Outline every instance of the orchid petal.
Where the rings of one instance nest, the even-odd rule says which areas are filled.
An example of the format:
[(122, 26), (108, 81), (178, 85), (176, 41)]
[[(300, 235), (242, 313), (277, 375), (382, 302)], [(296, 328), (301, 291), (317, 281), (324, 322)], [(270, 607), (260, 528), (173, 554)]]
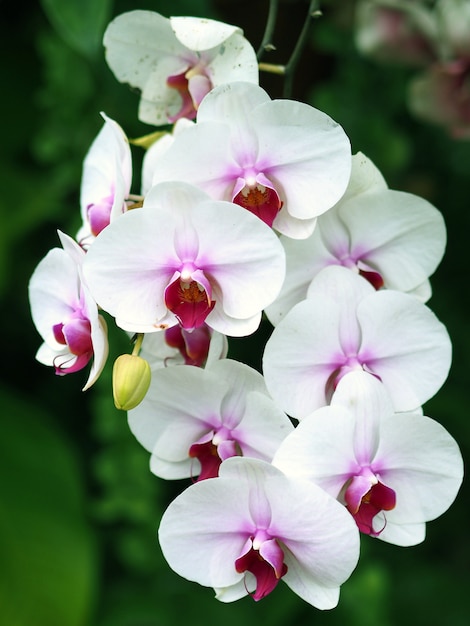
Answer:
[(191, 50), (198, 51), (208, 50), (219, 46), (235, 33), (243, 32), (238, 27), (206, 18), (188, 17), (170, 17), (170, 23), (176, 37), (180, 43)]
[(392, 291), (382, 290), (363, 300), (358, 306), (357, 315), (362, 331), (361, 353), (370, 355), (367, 361), (370, 370), (381, 379), (391, 394), (396, 411), (408, 411), (420, 406), (437, 392), (447, 377), (451, 362), (451, 345), (447, 330), (430, 309), (410, 295)]

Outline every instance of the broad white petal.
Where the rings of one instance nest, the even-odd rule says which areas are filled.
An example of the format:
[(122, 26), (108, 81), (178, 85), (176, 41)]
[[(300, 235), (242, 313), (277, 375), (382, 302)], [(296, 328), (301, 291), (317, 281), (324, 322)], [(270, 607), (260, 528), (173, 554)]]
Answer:
[(296, 218), (309, 219), (318, 216), (333, 206), (345, 192), (351, 174), (351, 156), (349, 140), (341, 126), (324, 113), (304, 103), (287, 100), (275, 100), (259, 106), (252, 112), (252, 122), (259, 138), (259, 149), (258, 162), (266, 164), (264, 174), (272, 178), (281, 186), (286, 202), (287, 211)]
[(180, 43), (191, 50), (198, 51), (207, 50), (219, 46), (232, 35), (237, 32), (241, 34), (242, 30), (235, 26), (207, 18), (189, 17), (170, 17), (170, 23), (176, 37)]
[(446, 243), (446, 233), (444, 221), (441, 213), (427, 201), (415, 195), (400, 191), (387, 190), (360, 196), (341, 204), (338, 214), (347, 225), (351, 236), (351, 251), (353, 256), (368, 264), (383, 277), (386, 287), (403, 291), (409, 291), (422, 283), (435, 271), (443, 256)]
[(247, 536), (243, 529), (253, 528), (249, 508), (249, 491), (245, 483), (221, 477), (202, 481), (194, 484), (177, 497), (169, 506), (162, 517), (158, 534), (163, 554), (172, 569), (186, 579), (197, 582), (202, 585), (216, 588), (232, 586), (243, 579), (243, 574), (236, 573), (235, 562), (240, 555)]
[(361, 326), (362, 336), (361, 352), (370, 370), (380, 378), (391, 395), (396, 411), (409, 411), (422, 405), (438, 391), (447, 377), (451, 362), (451, 343), (446, 329), (431, 310), (412, 296), (394, 291), (382, 290), (363, 300), (358, 306), (357, 315)]
[(272, 396), (286, 413), (300, 420), (316, 409), (327, 404), (327, 385), (329, 378), (336, 368), (338, 355), (343, 354), (338, 330), (341, 312), (336, 302), (332, 298), (326, 297), (310, 298), (294, 306), (274, 330), (265, 347), (263, 362), (263, 371), (268, 389)]
[(419, 523), (434, 519), (446, 511), (455, 499), (463, 478), (463, 461), (458, 445), (442, 425), (428, 417), (419, 415), (396, 414), (383, 421), (381, 429), (381, 441), (376, 461), (386, 469), (381, 475), (385, 484), (395, 490), (397, 497), (396, 509), (387, 514), (387, 520), (400, 524)]

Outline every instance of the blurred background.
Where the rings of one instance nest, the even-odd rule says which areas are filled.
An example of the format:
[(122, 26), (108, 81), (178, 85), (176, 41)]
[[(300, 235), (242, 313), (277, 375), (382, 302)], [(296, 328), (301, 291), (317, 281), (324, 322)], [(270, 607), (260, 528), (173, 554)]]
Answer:
[[(268, 9), (268, 0), (23, 0), (0, 0), (1, 49), (0, 276), (2, 331), (6, 352), (1, 360), (0, 489), (0, 623), (5, 626), (172, 626), (177, 622), (199, 626), (248, 624), (343, 626), (467, 625), (470, 617), (470, 539), (468, 517), (469, 486), (464, 483), (457, 500), (446, 514), (428, 525), (426, 542), (413, 548), (399, 548), (364, 536), (360, 564), (342, 590), (338, 608), (324, 613), (309, 606), (281, 583), (272, 594), (257, 604), (249, 597), (228, 606), (215, 601), (212, 591), (180, 579), (163, 561), (155, 535), (162, 511), (183, 485), (161, 481), (148, 472), (148, 455), (129, 433), (125, 414), (113, 408), (110, 371), (114, 356), (130, 349), (125, 338), (111, 326), (109, 365), (91, 391), (81, 392), (88, 370), (61, 378), (34, 360), (41, 341), (30, 319), (27, 286), (33, 270), (50, 248), (58, 246), (57, 228), (74, 236), (79, 226), (79, 190), (83, 157), (102, 124), (100, 110), (119, 122), (129, 137), (138, 137), (154, 130), (137, 120), (138, 95), (116, 81), (105, 63), (101, 42), (107, 24), (113, 16), (132, 9), (151, 9), (166, 15), (193, 15), (220, 19), (240, 26), (256, 49), (261, 41)], [(321, 1), (324, 16), (315, 21), (295, 75), (292, 97), (321, 108), (344, 127), (355, 151), (363, 151), (382, 171), (390, 187), (423, 195), (443, 212), (448, 228), (447, 255), (432, 279), (433, 297), (428, 304), (449, 329), (454, 347), (453, 367), (444, 388), (425, 406), (425, 413), (441, 422), (460, 444), (465, 460), (470, 448), (469, 388), (470, 330), (467, 298), (470, 215), (470, 140), (455, 140), (446, 129), (411, 116), (407, 102), (409, 83), (418, 70), (403, 64), (381, 63), (360, 53), (355, 45), (354, 0)], [(302, 0), (282, 0), (274, 40), (277, 49), (263, 60), (284, 64), (298, 38), (309, 3)], [(264, 325), (254, 338), (231, 340), (229, 355), (259, 368), (262, 348), (270, 330)], [(282, 79), (262, 73), (261, 84), (274, 98), (282, 95)], [(134, 190), (139, 191), (139, 172), (136, 166)], [(135, 147), (136, 164), (143, 154)]]

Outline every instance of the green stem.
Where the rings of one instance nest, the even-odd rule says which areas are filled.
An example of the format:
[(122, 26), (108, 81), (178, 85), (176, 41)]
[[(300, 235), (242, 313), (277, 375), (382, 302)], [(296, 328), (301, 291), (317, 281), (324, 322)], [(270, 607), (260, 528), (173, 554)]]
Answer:
[(141, 347), (144, 337), (144, 333), (137, 333), (132, 353), (132, 356), (138, 356), (140, 351)]
[(275, 48), (271, 41), (274, 31), (277, 18), (278, 4), (278, 0), (270, 0), (267, 20), (265, 30), (262, 41), (259, 48), (257, 53), (257, 57), (258, 61), (259, 61), (265, 52), (271, 50), (275, 49)]
[(301, 33), (294, 49), (285, 67), (285, 76), (283, 94), (285, 98), (291, 97), (293, 84), (294, 71), (299, 61), (308, 36), (312, 19), (320, 16), (321, 12), (319, 6), (319, 0), (311, 0), (308, 12)]

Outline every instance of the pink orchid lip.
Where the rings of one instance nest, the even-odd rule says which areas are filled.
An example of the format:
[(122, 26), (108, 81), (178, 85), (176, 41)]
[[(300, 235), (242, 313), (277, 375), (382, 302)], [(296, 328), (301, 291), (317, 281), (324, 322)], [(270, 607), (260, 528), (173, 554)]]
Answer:
[(254, 175), (248, 175), (238, 178), (234, 187), (232, 202), (246, 209), (258, 217), (269, 226), (272, 227), (274, 221), (282, 207), (283, 203), (272, 183), (264, 174), (260, 173)]
[(241, 451), (237, 441), (233, 439), (230, 430), (223, 426), (217, 429), (212, 430), (207, 433), (196, 442), (191, 445), (189, 451), (189, 457), (198, 459), (201, 466), (201, 470), (197, 480), (199, 481), (218, 476), (219, 468), (223, 460), (233, 456), (241, 456)]
[(362, 470), (360, 474), (353, 476), (348, 483), (344, 496), (347, 508), (355, 520), (360, 532), (373, 536), (379, 536), (385, 527), (385, 524), (380, 530), (375, 530), (373, 526), (373, 520), (375, 516), (384, 511), (389, 511), (395, 508), (396, 502), (396, 494), (394, 490), (380, 482), (369, 466)]
[(251, 594), (254, 600), (258, 601), (270, 593), (277, 585), (280, 579), (286, 574), (288, 569), (284, 561), (284, 553), (277, 540), (270, 535), (265, 529), (257, 529), (254, 535), (250, 536), (243, 547), (241, 555), (235, 560), (235, 567), (238, 573), (242, 573), (248, 571), (254, 575), (256, 579), (256, 587), (255, 592)]
[(209, 92), (212, 87), (212, 83), (205, 73), (203, 64), (198, 64), (193, 66), (189, 66), (181, 73), (169, 76), (166, 81), (168, 86), (177, 90), (181, 97), (181, 107), (177, 113), (168, 117), (169, 123), (175, 123), (178, 119), (185, 118), (191, 120), (195, 119), (197, 114), (197, 109), (204, 96)]
[(165, 330), (165, 342), (171, 347), (178, 349), (186, 364), (201, 367), (205, 364), (208, 356), (211, 338), (211, 334), (208, 326), (205, 323), (200, 326), (189, 331), (178, 325), (172, 327)]
[(177, 318), (182, 327), (186, 330), (193, 330), (203, 325), (207, 317), (214, 307), (216, 302), (211, 299), (212, 291), (210, 283), (205, 276), (202, 270), (189, 271), (183, 268), (181, 272), (175, 272), (174, 276), (165, 290), (165, 302), (167, 307)]

